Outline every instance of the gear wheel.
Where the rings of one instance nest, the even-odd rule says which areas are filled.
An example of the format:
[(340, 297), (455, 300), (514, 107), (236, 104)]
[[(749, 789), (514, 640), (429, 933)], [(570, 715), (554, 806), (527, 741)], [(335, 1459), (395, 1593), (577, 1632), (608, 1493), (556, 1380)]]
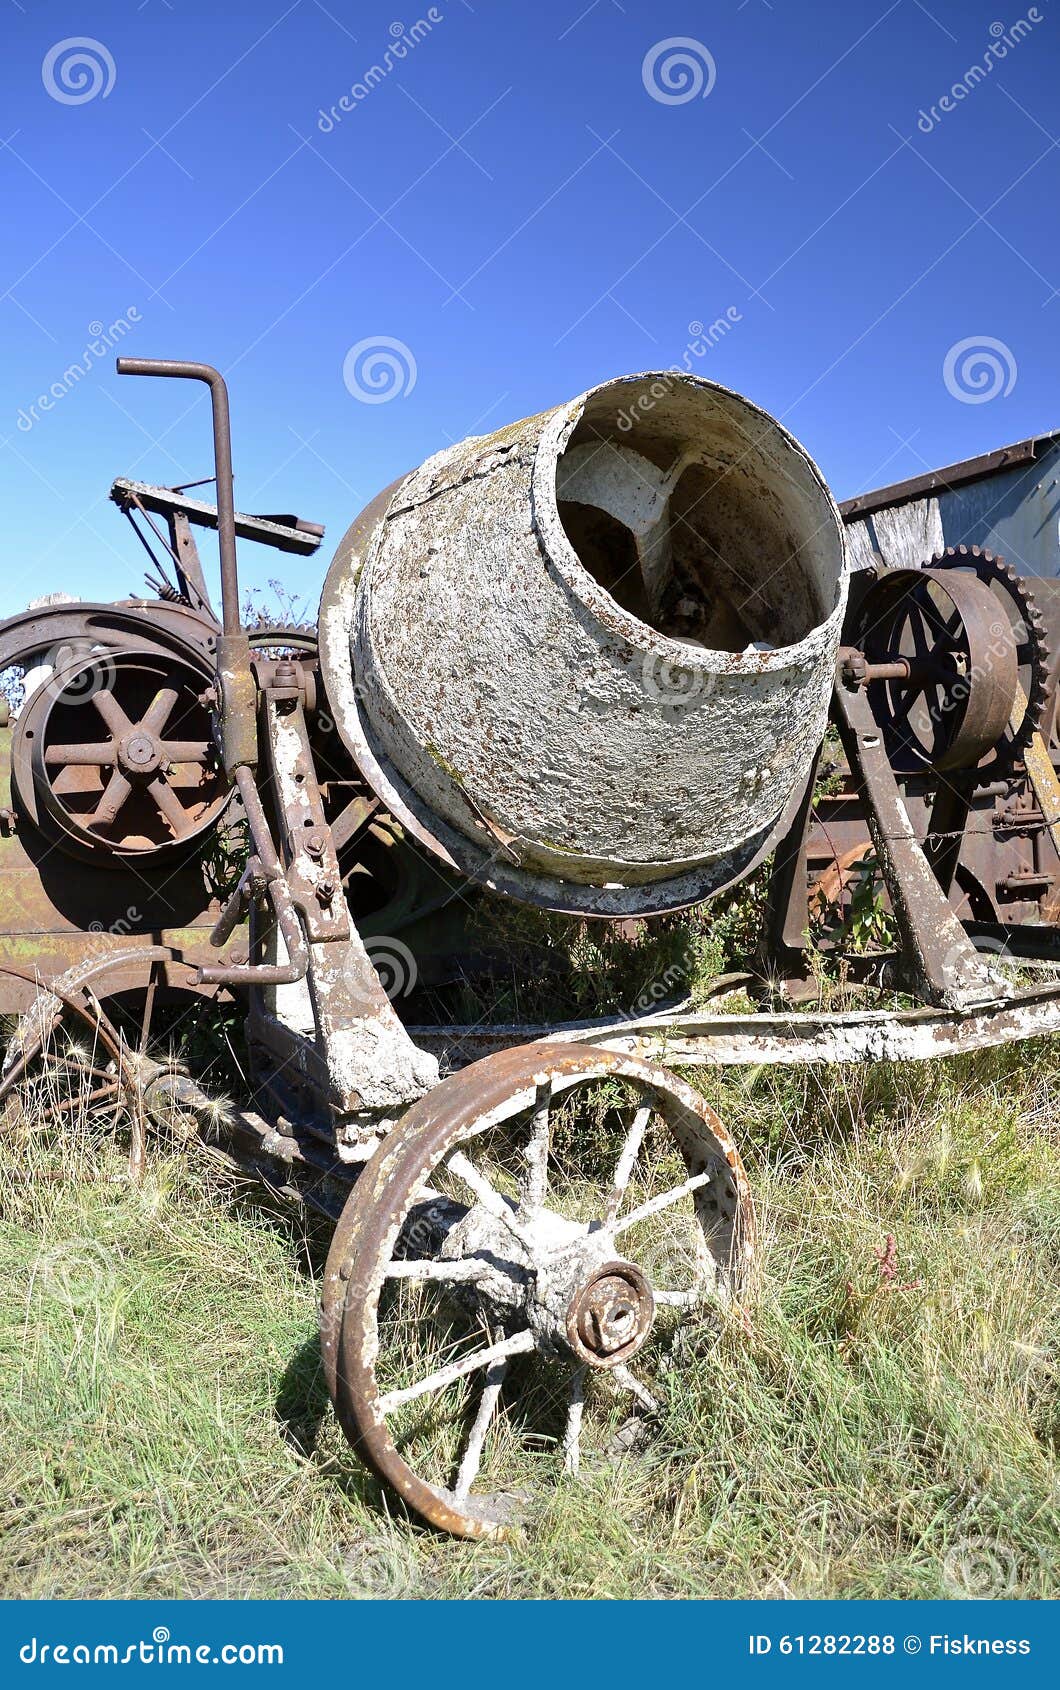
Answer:
[(921, 567), (938, 571), (954, 569), (972, 573), (1001, 600), (1008, 612), (1016, 637), (1020, 685), (1027, 702), (1022, 719), (1002, 736), (988, 765), (981, 771), (993, 777), (1005, 772), (1018, 761), (1041, 724), (1048, 691), (1050, 656), (1044, 620), (1023, 577), (1001, 557), (977, 546), (959, 545), (936, 554)]

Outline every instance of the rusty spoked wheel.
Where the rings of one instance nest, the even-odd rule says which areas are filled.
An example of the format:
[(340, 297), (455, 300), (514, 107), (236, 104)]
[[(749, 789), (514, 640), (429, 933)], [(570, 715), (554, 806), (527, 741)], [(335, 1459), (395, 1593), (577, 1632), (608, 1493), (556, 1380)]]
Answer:
[[(105, 1014), (90, 985), (73, 979), (41, 987), (31, 1007), (20, 1017), (8, 1043), (0, 1070), (0, 1105), (22, 1087), (42, 1088), (44, 1067), (52, 1065), (50, 1091), (60, 1112), (99, 1103), (112, 1104), (121, 1091), (118, 1071), (122, 1039)], [(0, 973), (30, 982), (31, 977), (6, 965), (0, 965)]]
[(865, 597), (859, 642), (869, 663), (894, 669), (893, 676), (869, 682), (869, 702), (884, 734), (891, 762), (897, 771), (974, 769), (985, 758), (993, 759), (1009, 731), (1019, 680), (1017, 646), (1010, 620), (988, 585), (959, 569), (888, 570)]
[[(646, 1436), (660, 1414), (680, 1326), (703, 1302), (729, 1302), (745, 1290), (753, 1251), (753, 1220), (746, 1177), (729, 1133), (697, 1093), (661, 1068), (594, 1047), (542, 1042), (493, 1055), (446, 1080), (412, 1107), (358, 1180), (337, 1228), (327, 1264), (322, 1309), (322, 1346), (328, 1382), (342, 1427), (360, 1455), (417, 1512), (439, 1529), (472, 1538), (502, 1537), (570, 1475), (593, 1470)], [(576, 1169), (596, 1165), (591, 1179)]]
[[(71, 1130), (92, 1136), (121, 1127), (128, 1133), (130, 1174), (138, 1180), (145, 1164), (147, 1120), (144, 1097), (146, 1087), (169, 1071), (183, 1071), (183, 1062), (176, 1054), (180, 1021), (201, 1023), (206, 1006), (212, 1006), (211, 1021), (219, 1023), (223, 1018), (222, 988), (208, 1000), (181, 983), (195, 971), (167, 946), (151, 946), (137, 952), (86, 961), (38, 989), (36, 997), (14, 1026), (0, 1065), (0, 1137), (21, 1131), (42, 1141), (54, 1127), (60, 1156), (55, 1173), (65, 1173)], [(130, 962), (136, 963), (143, 985), (115, 992), (108, 990), (108, 976), (127, 982)], [(0, 972), (34, 984), (25, 972), (0, 964)]]
[(114, 650), (75, 658), (32, 693), (18, 721), (13, 761), (19, 792), (31, 815), (51, 822), (62, 838), (82, 851), (140, 857), (187, 850), (213, 826), (230, 793), (214, 749), (209, 712), (200, 700), (210, 676), (181, 657), (144, 650)]

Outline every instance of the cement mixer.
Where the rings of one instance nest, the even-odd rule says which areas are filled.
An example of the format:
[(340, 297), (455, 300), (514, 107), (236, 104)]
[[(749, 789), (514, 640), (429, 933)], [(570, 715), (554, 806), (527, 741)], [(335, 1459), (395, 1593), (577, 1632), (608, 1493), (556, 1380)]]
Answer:
[[(782, 427), (744, 399), (704, 380), (670, 374), (608, 383), (550, 412), (442, 453), (402, 480), (355, 523), (340, 546), (324, 591), (320, 627), (324, 683), (345, 743), (409, 831), (466, 875), (550, 908), (642, 915), (691, 902), (729, 885), (761, 860), (801, 791), (823, 734), (846, 600), (845, 554), (840, 516), (813, 461)], [(635, 435), (621, 430), (630, 413), (638, 416)]]
[[(242, 617), (236, 544), (310, 557), (324, 531), (292, 515), (235, 510), (226, 384), (210, 365), (120, 359), (119, 373), (201, 381), (211, 389), (217, 503), (119, 477), (110, 494), (153, 558), (148, 592), (113, 605), (51, 598), (0, 625), (11, 708), (0, 725), (0, 1011), (17, 1018), (0, 1081), (0, 1144), (50, 1110), (60, 1159), (71, 1120), (123, 1124), (131, 1180), (173, 1135), (335, 1224), (321, 1288), (321, 1346), (332, 1404), (350, 1443), (407, 1508), (446, 1532), (501, 1537), (587, 1465), (620, 1458), (666, 1432), (668, 1387), (685, 1322), (746, 1322), (755, 1284), (755, 1215), (735, 1138), (681, 1072), (703, 1065), (928, 1057), (1058, 1029), (1060, 994), (1047, 969), (1060, 958), (1060, 761), (1043, 621), (1025, 580), (977, 544), (895, 566), (863, 533), (862, 509), (841, 512), (805, 449), (748, 399), (694, 376), (662, 371), (610, 381), (544, 414), (443, 451), (381, 493), (339, 543), (314, 625)], [(464, 916), (488, 925), (512, 901), (581, 919), (639, 925), (750, 882), (765, 905), (758, 951), (688, 1004), (665, 987), (615, 1017), (542, 1025), (416, 1019), (417, 986), (447, 950), (468, 973), (483, 963)], [(812, 930), (823, 900), (842, 917), (869, 873), (895, 937), (867, 954)], [(221, 1101), (188, 1055), (211, 1027), (238, 1027), (243, 1039), (238, 1100)], [(218, 533), (221, 613), (215, 613), (195, 535)], [(846, 1004), (814, 1001), (828, 957), (842, 962)], [(871, 520), (887, 532), (885, 496)]]

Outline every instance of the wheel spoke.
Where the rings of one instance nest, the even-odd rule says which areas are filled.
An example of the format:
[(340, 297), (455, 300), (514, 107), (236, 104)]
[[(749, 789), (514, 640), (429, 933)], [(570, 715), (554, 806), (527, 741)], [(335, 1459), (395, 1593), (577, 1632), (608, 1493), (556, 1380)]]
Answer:
[(535, 1348), (535, 1339), (530, 1331), (526, 1330), (463, 1358), (429, 1375), (414, 1386), (388, 1392), (378, 1398), (378, 1408), (384, 1414), (389, 1414), (396, 1408), (430, 1393), (443, 1389), (481, 1368), (490, 1368), (512, 1356), (529, 1352)]
[(587, 1366), (583, 1364), (576, 1369), (572, 1379), (565, 1427), (562, 1442), (562, 1449), (564, 1470), (574, 1476), (578, 1475), (580, 1463), (580, 1435), (584, 1409)]
[(111, 776), (95, 809), (86, 824), (88, 828), (106, 827), (113, 824), (132, 790), (131, 782), (116, 768)]
[(484, 1277), (488, 1271), (487, 1264), (474, 1258), (463, 1258), (450, 1261), (425, 1259), (402, 1259), (390, 1261), (384, 1276), (387, 1280), (413, 1280), (447, 1282), (474, 1282)]
[(177, 689), (171, 686), (164, 686), (156, 694), (143, 717), (140, 725), (144, 731), (155, 736), (160, 735), (179, 697)]
[(894, 726), (907, 722), (911, 708), (928, 683), (928, 678), (926, 674), (899, 683), (899, 690), (902, 702), (893, 709), (892, 722)]
[(485, 1176), (475, 1167), (460, 1150), (448, 1156), (445, 1166), (469, 1187), (485, 1210), (503, 1224), (513, 1237), (533, 1257), (534, 1245), (520, 1224), (509, 1200), (502, 1196)]
[(624, 1364), (620, 1364), (611, 1370), (612, 1376), (617, 1383), (632, 1394), (637, 1401), (650, 1413), (654, 1414), (659, 1411), (660, 1403), (645, 1386), (639, 1382)]
[(497, 1408), (508, 1367), (507, 1358), (490, 1365), (487, 1372), (476, 1416), (453, 1488), (453, 1496), (465, 1500), (480, 1469), (482, 1452), (487, 1432)]
[(116, 738), (133, 732), (133, 724), (113, 694), (109, 689), (102, 689), (92, 695), (92, 702), (108, 728)]
[(93, 743), (57, 744), (50, 745), (45, 749), (44, 760), (47, 766), (102, 766), (112, 765), (116, 759), (116, 747), (112, 741)]
[(145, 999), (144, 1012), (141, 1023), (141, 1029), (138, 1050), (141, 1055), (146, 1053), (149, 1041), (159, 974), (158, 963), (153, 963), (151, 969)]
[(147, 788), (160, 812), (172, 829), (175, 838), (180, 839), (188, 832), (190, 825), (188, 815), (176, 794), (163, 776), (157, 775), (147, 783)]
[(661, 1291), (653, 1287), (653, 1298), (656, 1306), (665, 1306), (679, 1308), (687, 1308), (692, 1307), (702, 1299), (705, 1289), (705, 1281), (700, 1286), (683, 1290)]
[(176, 740), (161, 740), (160, 745), (160, 753), (163, 764), (191, 764), (203, 766), (207, 763), (211, 747), (208, 741)]
[(615, 1221), (641, 1148), (645, 1132), (653, 1111), (653, 1103), (648, 1103), (638, 1108), (620, 1153), (615, 1169), (612, 1187), (606, 1206), (604, 1224), (609, 1225)]
[(921, 657), (926, 656), (928, 651), (928, 641), (923, 614), (919, 611), (918, 607), (912, 607), (909, 612), (908, 619), (908, 627), (911, 635), (916, 656)]
[(533, 1214), (543, 1208), (548, 1186), (548, 1162), (550, 1147), (550, 1112), (552, 1096), (552, 1081), (548, 1080), (538, 1088), (530, 1135), (524, 1153), (526, 1168), (520, 1207), (525, 1213)]
[(709, 1183), (714, 1176), (710, 1171), (705, 1171), (691, 1177), (680, 1185), (647, 1201), (621, 1218), (613, 1228), (615, 1235), (645, 1219), (664, 1210)]

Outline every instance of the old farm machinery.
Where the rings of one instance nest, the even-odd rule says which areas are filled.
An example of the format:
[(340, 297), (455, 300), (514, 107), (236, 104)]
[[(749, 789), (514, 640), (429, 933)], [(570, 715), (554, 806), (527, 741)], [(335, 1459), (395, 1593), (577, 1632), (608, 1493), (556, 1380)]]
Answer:
[[(16, 679), (3, 746), (0, 1007), (15, 1020), (0, 1088), (8, 1111), (89, 1109), (124, 1116), (138, 1172), (149, 1126), (194, 1128), (208, 1149), (337, 1221), (321, 1298), (324, 1366), (338, 1417), (355, 1449), (427, 1521), (468, 1537), (500, 1535), (534, 1490), (649, 1425), (659, 1406), (659, 1361), (700, 1306), (743, 1297), (755, 1250), (751, 1199), (734, 1139), (674, 1066), (927, 1057), (1060, 1028), (1060, 813), (1049, 600), (1025, 534), (1044, 530), (1025, 504), (1048, 499), (1048, 440), (837, 507), (813, 462), (779, 423), (729, 390), (674, 372), (612, 381), (552, 411), (442, 452), (379, 495), (340, 542), (313, 628), (243, 625), (236, 542), (308, 557), (323, 531), (292, 516), (235, 512), (226, 385), (209, 365), (120, 359), (120, 373), (202, 380), (212, 394), (217, 503), (121, 479), (111, 492), (156, 561), (150, 595), (115, 604), (46, 602), (0, 625), (0, 666)], [(609, 1019), (561, 1025), (413, 1024), (397, 982), (461, 950), (465, 912), (510, 901), (586, 919), (638, 924), (727, 892), (757, 872), (769, 879), (761, 952), (741, 978), (755, 1011), (708, 1010), (659, 1001)], [(230, 1018), (246, 1035), (242, 1099), (221, 1103), (165, 1034)], [(842, 918), (869, 877), (895, 942), (845, 956)], [(859, 1007), (827, 1013), (813, 998), (822, 948), (847, 966)], [(218, 533), (221, 615), (214, 612), (194, 536)], [(840, 916), (831, 939), (808, 939), (823, 905)]]

